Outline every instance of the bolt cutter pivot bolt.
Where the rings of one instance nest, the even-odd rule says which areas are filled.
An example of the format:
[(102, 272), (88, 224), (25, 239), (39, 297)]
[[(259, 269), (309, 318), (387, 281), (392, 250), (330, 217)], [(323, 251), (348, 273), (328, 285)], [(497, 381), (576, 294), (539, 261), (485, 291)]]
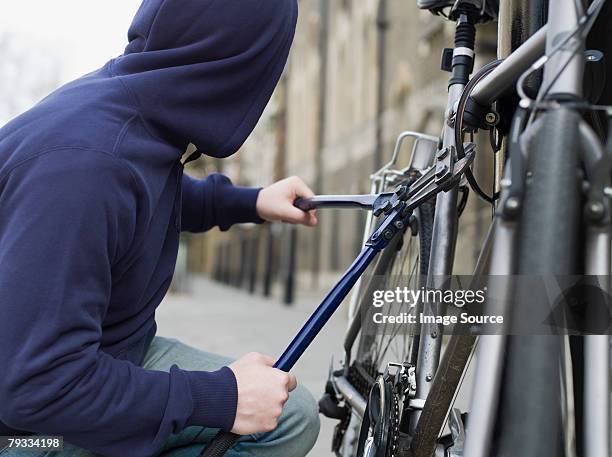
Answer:
[(449, 152), (449, 149), (447, 148), (441, 148), (437, 153), (437, 159), (440, 161), (444, 160), (447, 156)]
[(437, 178), (441, 178), (447, 174), (449, 170), (449, 169), (446, 165), (442, 165), (438, 167), (436, 171), (436, 176)]
[(399, 199), (399, 200), (403, 201), (407, 200), (408, 188), (408, 187), (404, 185), (400, 185), (395, 189), (395, 193)]

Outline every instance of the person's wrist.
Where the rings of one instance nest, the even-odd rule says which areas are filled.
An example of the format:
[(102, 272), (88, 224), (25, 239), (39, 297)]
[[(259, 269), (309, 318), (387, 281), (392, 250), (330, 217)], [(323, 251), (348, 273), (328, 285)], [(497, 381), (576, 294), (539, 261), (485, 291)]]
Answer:
[(256, 199), (256, 205), (255, 203), (256, 212), (259, 218), (265, 221), (269, 222), (273, 220), (273, 216), (269, 212), (267, 198), (268, 200), (268, 195), (265, 188), (260, 189)]
[(269, 221), (265, 206), (266, 202), (265, 203), (266, 196), (265, 187), (264, 189), (260, 189), (257, 195), (257, 199), (255, 201), (255, 210), (260, 218), (266, 221)]
[(262, 193), (263, 189), (260, 189), (260, 190), (257, 195), (255, 203), (255, 209), (257, 216), (264, 220), (265, 220), (265, 217), (263, 217), (262, 210), (262, 202), (261, 204), (262, 197)]
[(258, 202), (261, 193), (263, 189), (262, 188), (242, 187), (238, 188), (240, 193), (242, 213), (242, 218), (241, 222), (248, 222), (260, 224), (266, 221), (259, 213)]
[(219, 370), (214, 372), (190, 371), (185, 372), (190, 385), (193, 402), (193, 412), (187, 421), (187, 425), (194, 425), (221, 429), (229, 432), (233, 427), (236, 415), (238, 399), (238, 389), (235, 374), (229, 367), (223, 367)]

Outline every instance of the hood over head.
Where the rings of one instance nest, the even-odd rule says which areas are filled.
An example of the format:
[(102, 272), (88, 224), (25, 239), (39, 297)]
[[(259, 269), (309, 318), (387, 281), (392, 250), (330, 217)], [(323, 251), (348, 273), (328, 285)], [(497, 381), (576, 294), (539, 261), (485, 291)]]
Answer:
[(297, 19), (297, 0), (144, 0), (129, 30), (129, 43), (123, 55), (114, 60), (112, 70), (135, 97), (144, 118), (168, 137), (180, 144), (193, 143), (204, 154), (215, 157), (226, 157), (236, 152), (253, 130), (271, 96), (284, 68), (293, 38)]

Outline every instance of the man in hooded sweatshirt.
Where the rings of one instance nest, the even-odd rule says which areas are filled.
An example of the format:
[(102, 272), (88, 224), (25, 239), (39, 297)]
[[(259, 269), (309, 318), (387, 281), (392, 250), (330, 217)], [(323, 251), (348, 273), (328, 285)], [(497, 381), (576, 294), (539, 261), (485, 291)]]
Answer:
[[(286, 179), (263, 190), (237, 187), (219, 173), (200, 181), (183, 174), (183, 154), (191, 143), (203, 154), (222, 159), (236, 152), (254, 128), (277, 83), (287, 59), (297, 20), (297, 0), (144, 0), (131, 26), (126, 51), (98, 70), (60, 88), (31, 109), (0, 129), (0, 435), (62, 435), (67, 445), (53, 457), (105, 455), (113, 457), (196, 456), (219, 429), (245, 435), (228, 455), (298, 457), (306, 455), (316, 440), (319, 425), (315, 401), (292, 377), (273, 368), (271, 358), (251, 353), (235, 362), (156, 336), (155, 311), (171, 283), (181, 231), (203, 232), (216, 225), (225, 231), (234, 223), (276, 220), (315, 225), (315, 214), (302, 213), (291, 205), (294, 198), (312, 193), (298, 178)], [(23, 451), (0, 450), (1, 457), (24, 455)]]

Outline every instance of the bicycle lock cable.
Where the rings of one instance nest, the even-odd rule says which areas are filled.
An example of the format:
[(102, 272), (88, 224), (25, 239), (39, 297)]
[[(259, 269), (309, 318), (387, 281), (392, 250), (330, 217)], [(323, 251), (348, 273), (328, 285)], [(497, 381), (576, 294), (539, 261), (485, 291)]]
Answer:
[[(490, 62), (486, 64), (476, 72), (466, 85), (460, 97), (457, 105), (457, 109), (455, 117), (455, 145), (458, 159), (464, 158), (465, 154), (463, 143), (463, 138), (464, 134), (463, 129), (465, 108), (472, 91), (481, 80), (492, 72), (504, 59), (498, 59)], [(495, 195), (489, 196), (479, 185), (470, 168), (468, 168), (465, 173), (466, 178), (470, 186), (479, 197), (493, 205), (495, 199)]]

